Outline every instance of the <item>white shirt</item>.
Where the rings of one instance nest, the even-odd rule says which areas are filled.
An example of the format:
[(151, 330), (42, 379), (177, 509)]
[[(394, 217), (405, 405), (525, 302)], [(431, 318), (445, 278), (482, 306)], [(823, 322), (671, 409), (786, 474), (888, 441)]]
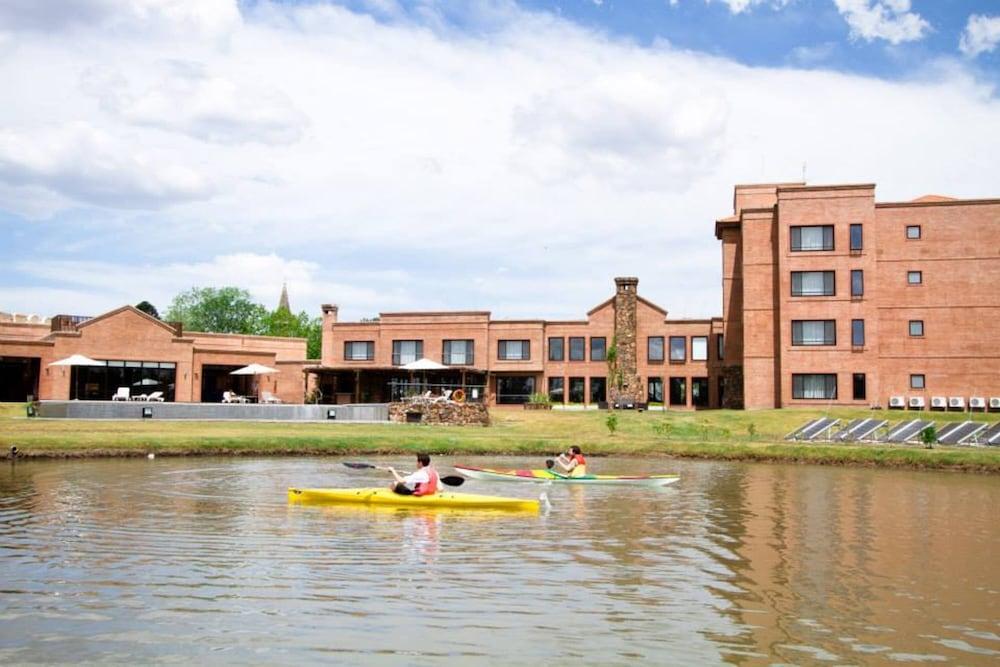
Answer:
[(421, 483), (425, 484), (430, 482), (430, 477), (425, 466), (403, 478), (406, 485), (411, 488), (415, 488), (416, 484)]

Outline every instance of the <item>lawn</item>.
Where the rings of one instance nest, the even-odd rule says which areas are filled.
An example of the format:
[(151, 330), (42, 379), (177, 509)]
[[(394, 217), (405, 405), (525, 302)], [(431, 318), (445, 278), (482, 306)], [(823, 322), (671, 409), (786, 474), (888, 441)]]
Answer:
[[(617, 412), (617, 430), (611, 434), (606, 424), (607, 411), (527, 411), (503, 409), (492, 410), (493, 425), (487, 428), (383, 424), (155, 421), (86, 421), (27, 419), (23, 404), (0, 404), (0, 453), (6, 453), (13, 444), (27, 457), (100, 456), (137, 456), (152, 452), (162, 455), (239, 455), (374, 454), (425, 451), (437, 454), (528, 454), (547, 456), (578, 443), (588, 455), (655, 455), (736, 460), (774, 461), (1000, 472), (1000, 448), (934, 446), (934, 450), (918, 446), (805, 444), (783, 442), (783, 436), (815, 416), (830, 415), (846, 420), (874, 415), (898, 421), (912, 414), (845, 409), (803, 410), (671, 412)], [(939, 423), (969, 418), (964, 414), (935, 413), (931, 417)], [(1000, 415), (977, 415), (976, 419), (996, 421)]]

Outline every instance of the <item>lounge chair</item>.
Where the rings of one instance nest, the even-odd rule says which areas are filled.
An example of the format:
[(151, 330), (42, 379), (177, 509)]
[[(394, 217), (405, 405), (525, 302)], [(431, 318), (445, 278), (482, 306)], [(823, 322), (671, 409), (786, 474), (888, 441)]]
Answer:
[(131, 400), (130, 395), (130, 391), (129, 387), (118, 387), (117, 391), (111, 398), (112, 401), (127, 401)]
[(434, 402), (445, 402), (449, 400), (453, 392), (452, 390), (446, 390), (442, 392), (442, 395), (434, 398)]
[(228, 391), (224, 391), (222, 401), (224, 403), (245, 403), (249, 401), (246, 398), (238, 395), (234, 392)]
[(155, 391), (150, 394), (143, 399), (148, 402), (164, 402), (163, 391)]
[(261, 401), (259, 402), (269, 404), (278, 404), (282, 403), (281, 399), (275, 396), (267, 391), (262, 391)]

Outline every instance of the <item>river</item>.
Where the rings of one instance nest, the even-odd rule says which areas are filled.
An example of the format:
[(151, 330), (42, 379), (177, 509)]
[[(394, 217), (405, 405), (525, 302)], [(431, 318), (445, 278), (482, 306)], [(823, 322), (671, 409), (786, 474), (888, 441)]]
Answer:
[[(553, 507), (541, 515), (386, 510), (288, 505), (286, 487), (382, 485), (384, 473), (350, 470), (332, 458), (162, 459), (19, 462), (0, 469), (0, 663), (40, 662), (413, 664), (743, 664), (1000, 664), (1000, 478), (987, 476), (848, 468), (654, 460), (658, 472), (680, 472), (682, 481), (667, 489), (552, 487), (547, 492)], [(530, 498), (542, 489), (532, 485), (468, 481), (463, 491)], [(647, 466), (640, 459), (592, 459), (599, 472), (637, 473)], [(529, 459), (464, 458), (448, 461), (500, 467), (529, 465)], [(380, 460), (405, 466), (409, 456)]]

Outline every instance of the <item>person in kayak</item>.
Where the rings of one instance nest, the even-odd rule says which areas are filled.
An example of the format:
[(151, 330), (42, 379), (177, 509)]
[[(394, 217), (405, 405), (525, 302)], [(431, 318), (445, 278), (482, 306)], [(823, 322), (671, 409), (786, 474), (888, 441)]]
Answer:
[(570, 448), (568, 452), (561, 454), (555, 460), (564, 471), (568, 473), (570, 477), (583, 477), (587, 475), (586, 464), (586, 460), (580, 447), (575, 445)]
[(388, 468), (396, 480), (389, 488), (396, 493), (402, 495), (428, 496), (437, 493), (439, 481), (438, 473), (430, 463), (430, 455), (421, 452), (417, 457), (417, 470), (403, 478), (392, 466)]

